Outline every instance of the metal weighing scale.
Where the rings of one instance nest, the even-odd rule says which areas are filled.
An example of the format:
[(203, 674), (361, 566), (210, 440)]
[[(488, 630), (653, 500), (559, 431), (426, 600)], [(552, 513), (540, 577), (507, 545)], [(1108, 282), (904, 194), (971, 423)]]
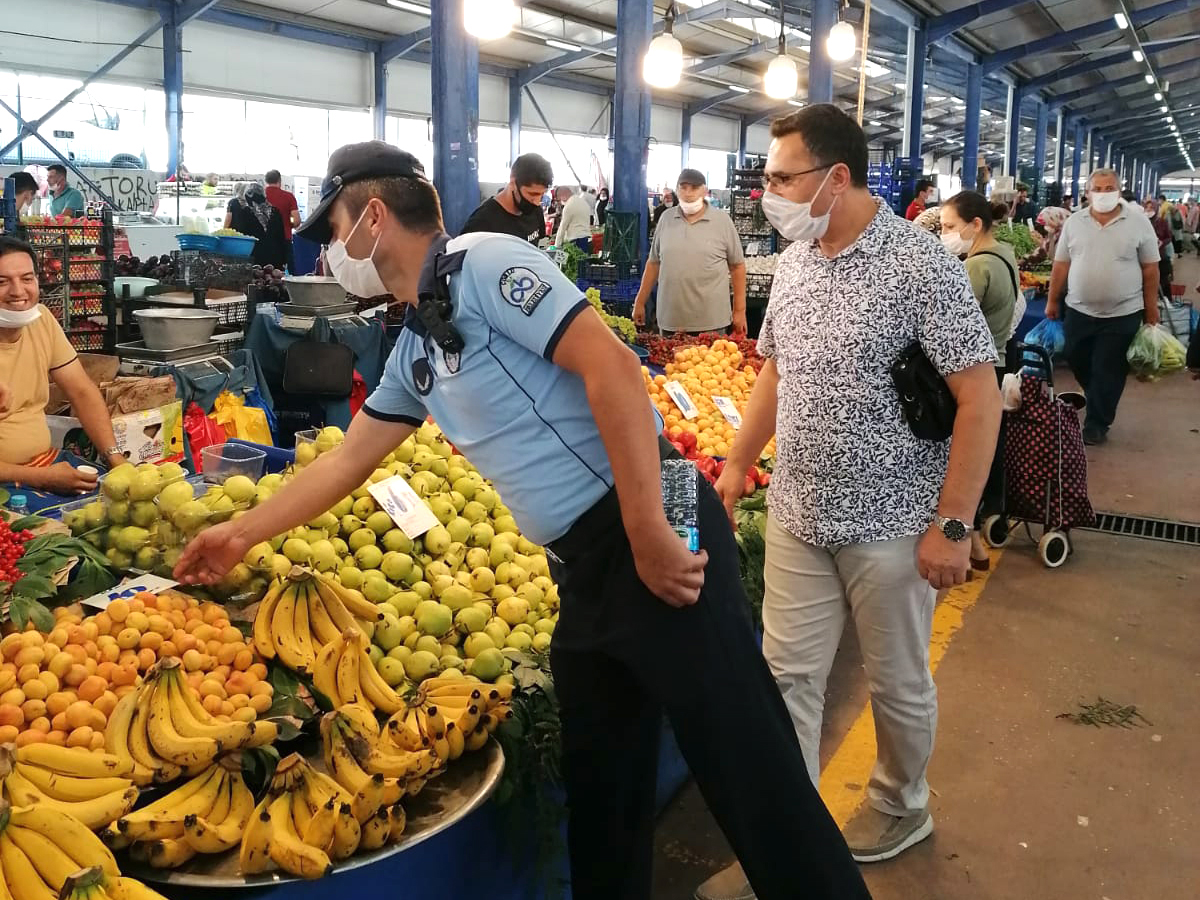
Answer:
[(124, 344), (117, 344), (115, 349), (120, 362), (119, 375), (149, 376), (153, 370), (166, 366), (172, 367), (191, 378), (228, 374), (235, 367), (220, 354), (212, 342), (169, 350), (154, 350), (146, 347), (143, 340)]
[(356, 313), (356, 304), (351, 302), (319, 306), (310, 306), (293, 303), (280, 303), (275, 305), (279, 315), (279, 323), (282, 328), (306, 331), (312, 327), (315, 319), (319, 317), (327, 319), (332, 323), (348, 322), (358, 327), (371, 324)]

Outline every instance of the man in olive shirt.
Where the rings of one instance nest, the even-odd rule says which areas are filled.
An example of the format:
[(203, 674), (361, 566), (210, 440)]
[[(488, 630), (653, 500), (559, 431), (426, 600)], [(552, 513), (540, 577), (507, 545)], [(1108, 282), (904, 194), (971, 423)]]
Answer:
[(519, 156), (510, 169), (510, 181), (493, 197), (485, 201), (471, 215), (461, 230), (461, 234), (484, 232), (510, 234), (536, 245), (546, 234), (546, 221), (540, 202), (554, 180), (551, 164), (539, 155), (531, 153)]
[(1063, 317), (1062, 300), (1066, 293), (1065, 352), (1075, 377), (1086, 392), (1087, 402), (1083, 439), (1090, 446), (1106, 442), (1127, 377), (1126, 353), (1141, 324), (1158, 323), (1159, 242), (1147, 217), (1137, 206), (1120, 200), (1120, 177), (1113, 169), (1098, 169), (1088, 178), (1089, 205), (1075, 213), (1063, 224), (1054, 259), (1046, 316), (1051, 319)]
[(56, 216), (61, 215), (71, 217), (80, 216), (84, 214), (86, 207), (85, 199), (79, 190), (68, 185), (66, 175), (67, 171), (65, 167), (60, 164), (51, 164), (47, 170), (47, 181), (51, 198), (50, 207), (50, 214)]
[(744, 334), (746, 330), (746, 268), (741, 240), (728, 214), (711, 206), (705, 198), (707, 189), (704, 175), (695, 169), (685, 169), (680, 173), (676, 191), (677, 205), (663, 214), (658, 224), (634, 310), (633, 319), (639, 325), (645, 323), (645, 307), (651, 291), (659, 281), (657, 318), (660, 331), (696, 334), (732, 328), (735, 333)]

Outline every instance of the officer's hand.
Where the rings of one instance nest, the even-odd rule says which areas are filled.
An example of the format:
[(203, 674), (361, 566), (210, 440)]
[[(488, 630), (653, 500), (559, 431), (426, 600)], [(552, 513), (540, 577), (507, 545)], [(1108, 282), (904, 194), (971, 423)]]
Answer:
[(216, 582), (241, 560), (250, 546), (235, 522), (226, 522), (204, 530), (187, 545), (174, 570), (174, 577), (183, 584), (211, 584)]
[(632, 317), (633, 322), (637, 325), (642, 326), (644, 325), (646, 320), (645, 311), (645, 302), (635, 302)]
[(97, 488), (97, 475), (81, 471), (67, 462), (58, 462), (38, 472), (36, 482), (31, 480), (31, 486), (37, 487), (55, 494), (64, 495), (89, 493)]
[(696, 603), (704, 583), (704, 570), (709, 556), (705, 551), (693, 555), (664, 518), (660, 525), (631, 541), (638, 575), (644, 584), (660, 599), (673, 607), (684, 607)]

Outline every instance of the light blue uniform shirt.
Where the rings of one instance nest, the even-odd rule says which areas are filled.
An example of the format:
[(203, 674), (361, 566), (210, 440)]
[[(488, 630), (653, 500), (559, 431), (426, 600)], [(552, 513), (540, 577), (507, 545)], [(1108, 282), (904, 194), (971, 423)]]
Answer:
[(382, 420), (420, 424), (428, 413), (473, 466), (493, 482), (527, 538), (542, 545), (563, 536), (574, 522), (612, 488), (614, 481), (607, 454), (591, 411), (582, 378), (550, 362), (563, 332), (590, 304), (544, 253), (521, 240), (507, 235), (477, 233), (450, 240), (445, 254), (468, 250), (461, 271), (450, 276), (453, 322), (466, 344), (461, 354), (448, 354), (436, 345), (412, 309), (385, 367), (383, 378), (364, 406), (363, 413)]

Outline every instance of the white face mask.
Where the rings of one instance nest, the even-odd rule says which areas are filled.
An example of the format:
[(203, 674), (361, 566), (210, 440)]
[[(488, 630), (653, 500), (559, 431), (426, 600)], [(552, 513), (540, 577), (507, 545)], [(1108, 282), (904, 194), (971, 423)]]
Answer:
[(943, 232), (940, 237), (943, 244), (950, 253), (955, 256), (960, 256), (966, 254), (974, 243), (974, 239), (967, 239), (960, 232)]
[[(381, 279), (378, 270), (373, 261), (373, 256), (379, 242), (378, 238), (369, 256), (364, 259), (357, 259), (349, 256), (346, 246), (346, 241), (336, 240), (330, 243), (326, 252), (326, 259), (331, 273), (341, 287), (354, 296), (366, 299), (388, 294), (388, 290)], [(366, 207), (348, 236), (352, 237), (364, 218), (366, 212)]]
[(703, 209), (705, 200), (703, 198), (693, 201), (679, 201), (678, 205), (681, 211), (688, 216), (697, 214)]
[(1114, 191), (1093, 191), (1090, 195), (1092, 208), (1101, 213), (1107, 213), (1113, 211), (1120, 202), (1120, 196), (1118, 192)]
[(830, 167), (812, 200), (804, 203), (797, 203), (771, 191), (766, 191), (761, 200), (763, 212), (772, 225), (787, 239), (793, 241), (804, 241), (819, 240), (827, 230), (831, 213), (836, 201), (836, 196), (825, 213), (819, 216), (813, 216), (811, 211), (813, 203), (827, 182), (832, 171)]
[(21, 328), (29, 325), (36, 321), (41, 315), (41, 308), (36, 304), (32, 307), (23, 311), (15, 311), (0, 307), (0, 328)]

